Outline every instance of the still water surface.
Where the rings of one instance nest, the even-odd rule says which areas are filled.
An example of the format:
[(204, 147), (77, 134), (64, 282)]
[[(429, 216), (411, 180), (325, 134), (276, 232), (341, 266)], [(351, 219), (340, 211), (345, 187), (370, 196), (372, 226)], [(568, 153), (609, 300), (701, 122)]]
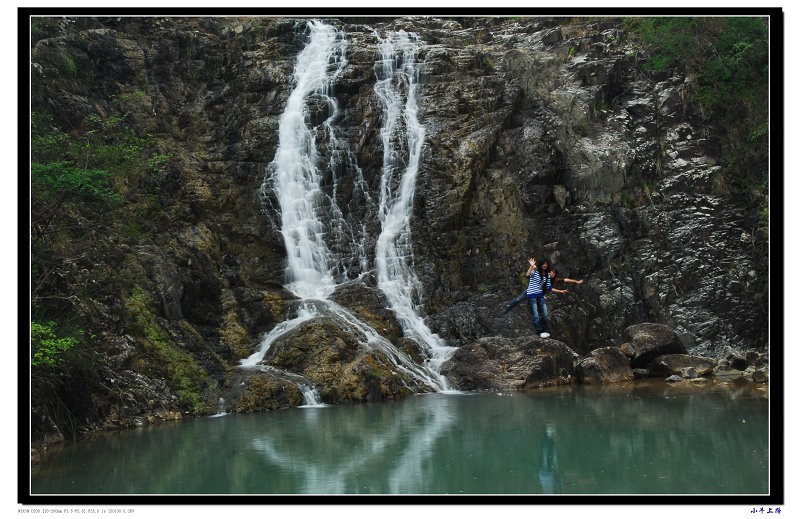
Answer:
[(508, 393), (423, 394), (399, 402), (288, 409), (261, 413), (200, 418), (127, 431), (103, 434), (55, 449), (32, 475), (31, 494), (602, 494), (767, 494), (769, 490), (769, 447), (768, 400), (766, 391), (752, 386), (698, 388), (641, 382), (605, 387), (577, 386)]

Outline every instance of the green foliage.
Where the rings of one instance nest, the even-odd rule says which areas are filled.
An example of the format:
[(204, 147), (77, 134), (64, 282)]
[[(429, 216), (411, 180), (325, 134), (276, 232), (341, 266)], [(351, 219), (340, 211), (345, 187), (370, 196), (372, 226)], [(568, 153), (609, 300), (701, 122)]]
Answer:
[(633, 208), (637, 206), (636, 205), (635, 201), (632, 197), (625, 193), (621, 194), (621, 199), (620, 204), (625, 207), (629, 208)]
[(718, 150), (723, 160), (725, 182), (719, 184), (731, 187), (735, 193), (764, 198), (768, 168), (769, 88), (769, 27), (767, 17), (651, 17), (625, 19), (625, 27), (631, 36), (642, 45), (644, 58), (642, 69), (647, 72), (656, 72), (678, 67), (683, 68), (688, 79), (690, 100), (695, 103), (706, 124), (719, 128)]
[(738, 17), (720, 18), (673, 17), (653, 18), (630, 18), (625, 21), (625, 28), (641, 42), (646, 52), (642, 68), (646, 71), (662, 71), (680, 64), (685, 65), (687, 75), (696, 77), (698, 84), (695, 96), (711, 113), (723, 105), (728, 105), (738, 97), (750, 98), (757, 94), (765, 94), (768, 70), (769, 48), (768, 43), (769, 31), (766, 18)]
[[(136, 180), (145, 176), (151, 176), (161, 171), (170, 157), (153, 151), (155, 140), (152, 135), (138, 136), (125, 115), (101, 116), (97, 114), (91, 114), (84, 119), (82, 129), (69, 133), (60, 130), (48, 118), (32, 113), (32, 139), (31, 153), (32, 163), (38, 164), (46, 170), (52, 171), (51, 163), (61, 163), (56, 169), (68, 170), (74, 175), (79, 169), (96, 172), (90, 176), (96, 180), (101, 176), (106, 180)], [(64, 187), (68, 184), (49, 184), (51, 188)], [(104, 171), (103, 175), (97, 175), (97, 171)]]
[(149, 135), (142, 137), (137, 136), (134, 130), (128, 123), (124, 115), (105, 117), (95, 114), (91, 114), (84, 121), (85, 131), (81, 138), (71, 141), (66, 151), (67, 155), (71, 157), (78, 163), (87, 167), (98, 165), (117, 175), (141, 175), (153, 173), (149, 166), (149, 159), (146, 151), (154, 145), (154, 138)]
[(31, 366), (37, 366), (56, 367), (61, 356), (65, 352), (76, 346), (80, 343), (80, 339), (72, 336), (60, 337), (56, 334), (57, 323), (53, 321), (42, 323), (35, 321), (31, 321), (31, 349), (32, 353)]
[(147, 170), (151, 172), (155, 172), (162, 171), (165, 165), (169, 160), (169, 155), (160, 153), (156, 153), (147, 159)]
[(696, 96), (711, 114), (721, 111), (740, 110), (731, 102), (737, 102), (756, 109), (766, 108), (769, 54), (768, 39), (768, 28), (765, 21), (757, 18), (725, 18), (722, 30), (715, 42), (713, 49), (709, 49), (713, 54), (700, 62), (703, 67)]
[(703, 57), (708, 51), (708, 42), (705, 37), (712, 23), (719, 19), (687, 17), (626, 18), (624, 25), (627, 31), (638, 37), (648, 53), (643, 65), (643, 69), (648, 72), (665, 70), (679, 62), (684, 62), (691, 66), (699, 61), (704, 61)]
[(85, 118), (81, 128), (70, 132), (62, 131), (46, 116), (34, 111), (31, 118), (31, 195), (35, 242), (43, 234), (51, 234), (72, 211), (88, 214), (92, 207), (122, 207), (132, 186), (137, 186), (142, 179), (152, 177), (162, 171), (169, 158), (166, 154), (154, 152), (155, 139), (150, 135), (138, 136), (124, 115), (101, 116), (95, 113)]
[[(77, 431), (79, 416), (84, 417), (93, 410), (84, 408), (89, 384), (97, 383), (97, 364), (92, 361), (94, 353), (86, 345), (88, 339), (79, 329), (91, 329), (96, 325), (92, 292), (97, 290), (94, 284), (108, 274), (105, 269), (91, 269), (116, 244), (138, 240), (140, 236), (129, 236), (128, 231), (148, 222), (141, 220), (144, 208), (160, 207), (153, 192), (157, 190), (157, 176), (170, 158), (156, 150), (153, 136), (138, 134), (127, 115), (114, 111), (127, 101), (133, 103), (143, 97), (135, 93), (125, 99), (112, 101), (109, 109), (85, 118), (79, 127), (65, 128), (57, 124), (44, 105), (31, 113), (31, 310), (36, 317), (31, 323), (32, 404), (49, 414), (64, 432)], [(123, 208), (127, 211), (123, 219), (114, 212)]]
[(41, 162), (52, 161), (56, 161), (63, 158), (64, 151), (68, 145), (70, 138), (68, 134), (56, 128), (51, 118), (39, 112), (31, 112), (31, 146), (32, 160)]
[(594, 110), (594, 112), (603, 112), (609, 110), (610, 108), (609, 104), (605, 101), (601, 99), (596, 101), (593, 106)]
[(59, 73), (69, 79), (75, 79), (81, 76), (80, 70), (73, 57), (64, 52), (55, 52), (50, 54), (49, 58), (55, 65)]
[(67, 161), (60, 161), (43, 164), (37, 163), (31, 163), (31, 178), (32, 188), (40, 192), (46, 197), (52, 197), (63, 195), (86, 200), (105, 200), (118, 203), (121, 199), (120, 195), (111, 190), (109, 186), (110, 173), (104, 170), (82, 169)]

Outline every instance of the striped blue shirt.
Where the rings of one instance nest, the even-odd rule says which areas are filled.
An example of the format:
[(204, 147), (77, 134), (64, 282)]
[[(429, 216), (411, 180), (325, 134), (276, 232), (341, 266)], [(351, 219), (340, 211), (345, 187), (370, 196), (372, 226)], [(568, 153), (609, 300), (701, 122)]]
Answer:
[(543, 290), (551, 290), (550, 276), (545, 273), (545, 280), (543, 281), (541, 276), (537, 270), (533, 270), (529, 279), (529, 284), (526, 293), (528, 298), (543, 298)]

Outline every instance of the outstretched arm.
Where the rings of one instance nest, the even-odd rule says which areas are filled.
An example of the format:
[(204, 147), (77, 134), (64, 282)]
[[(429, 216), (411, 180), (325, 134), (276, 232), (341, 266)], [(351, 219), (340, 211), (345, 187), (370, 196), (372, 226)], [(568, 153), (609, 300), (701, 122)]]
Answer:
[(535, 261), (532, 257), (529, 260), (529, 266), (525, 274), (526, 277), (530, 277), (530, 276), (532, 272), (535, 268)]
[(585, 281), (583, 280), (576, 280), (568, 278), (563, 278), (563, 281), (569, 283), (577, 284), (581, 284)]

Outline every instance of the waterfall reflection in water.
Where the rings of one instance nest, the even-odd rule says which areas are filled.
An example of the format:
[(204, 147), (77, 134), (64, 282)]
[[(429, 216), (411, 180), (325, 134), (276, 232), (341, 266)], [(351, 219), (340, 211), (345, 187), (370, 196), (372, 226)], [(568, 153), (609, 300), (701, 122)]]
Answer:
[(680, 388), (661, 383), (641, 383), (612, 387), (566, 387), (514, 393), (425, 394), (394, 402), (295, 409), (200, 419), (102, 435), (52, 450), (32, 478), (33, 494), (205, 494), (232, 495), (265, 494), (593, 494), (766, 494), (769, 489), (769, 451), (768, 398), (751, 384), (740, 388)]

